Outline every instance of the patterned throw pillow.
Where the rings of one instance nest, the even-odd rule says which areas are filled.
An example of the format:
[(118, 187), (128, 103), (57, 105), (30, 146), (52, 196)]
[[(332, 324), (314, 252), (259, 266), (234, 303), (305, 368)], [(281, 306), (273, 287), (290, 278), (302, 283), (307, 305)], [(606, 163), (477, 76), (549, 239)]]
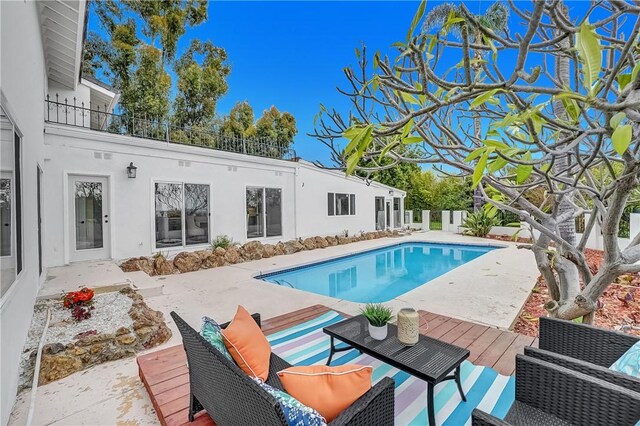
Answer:
[(640, 379), (640, 341), (639, 341), (626, 351), (610, 368), (612, 370), (635, 377)]
[(214, 320), (206, 316), (202, 318), (202, 322), (203, 321), (200, 333), (204, 339), (208, 341), (212, 346), (233, 362), (231, 355), (225, 346), (221, 332), (221, 328), (219, 324)]
[(313, 408), (306, 406), (285, 392), (275, 388), (263, 382), (259, 378), (254, 378), (254, 381), (261, 387), (275, 397), (280, 404), (289, 426), (325, 426), (327, 421), (315, 410)]

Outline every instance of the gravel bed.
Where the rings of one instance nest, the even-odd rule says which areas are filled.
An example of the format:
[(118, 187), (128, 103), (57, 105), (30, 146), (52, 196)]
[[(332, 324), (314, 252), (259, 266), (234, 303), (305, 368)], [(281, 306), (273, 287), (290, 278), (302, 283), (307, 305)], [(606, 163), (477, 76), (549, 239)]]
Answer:
[(77, 340), (76, 335), (89, 331), (94, 331), (98, 334), (111, 333), (122, 327), (132, 328), (133, 322), (128, 313), (134, 301), (126, 295), (116, 291), (102, 294), (96, 294), (93, 299), (93, 305), (95, 309), (91, 311), (91, 318), (78, 322), (73, 319), (70, 309), (64, 308), (60, 298), (44, 300), (36, 304), (30, 327), (21, 360), (21, 385), (30, 387), (30, 382), (33, 372), (33, 361), (31, 357), (32, 352), (37, 350), (47, 318), (47, 308), (51, 309), (51, 317), (44, 344), (55, 343), (67, 344)]

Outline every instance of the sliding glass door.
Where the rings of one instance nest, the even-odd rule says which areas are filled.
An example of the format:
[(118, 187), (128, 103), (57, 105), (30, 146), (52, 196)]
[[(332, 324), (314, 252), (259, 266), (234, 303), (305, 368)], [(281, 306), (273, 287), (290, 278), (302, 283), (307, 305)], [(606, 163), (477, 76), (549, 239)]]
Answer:
[(205, 244), (210, 243), (209, 234), (209, 200), (210, 186), (203, 184), (179, 183), (155, 183), (155, 248), (162, 248), (180, 247), (192, 245)]
[(246, 216), (247, 238), (275, 237), (282, 236), (282, 190), (279, 188), (247, 187), (246, 192)]

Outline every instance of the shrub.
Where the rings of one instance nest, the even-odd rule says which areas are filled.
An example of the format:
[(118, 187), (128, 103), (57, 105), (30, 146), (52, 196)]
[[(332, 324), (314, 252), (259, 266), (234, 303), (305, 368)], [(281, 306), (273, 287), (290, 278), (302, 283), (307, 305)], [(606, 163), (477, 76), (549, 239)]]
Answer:
[(222, 248), (228, 248), (237, 244), (233, 240), (233, 239), (228, 236), (223, 234), (224, 235), (218, 235), (211, 243), (211, 249), (214, 250), (219, 247)]
[(393, 319), (392, 309), (380, 303), (370, 303), (361, 308), (361, 312), (371, 325), (375, 327), (379, 327), (383, 326), (389, 322)]
[(499, 222), (495, 216), (489, 213), (484, 209), (482, 209), (469, 215), (462, 225), (465, 229), (464, 234), (479, 237), (486, 237), (494, 226), (498, 226)]

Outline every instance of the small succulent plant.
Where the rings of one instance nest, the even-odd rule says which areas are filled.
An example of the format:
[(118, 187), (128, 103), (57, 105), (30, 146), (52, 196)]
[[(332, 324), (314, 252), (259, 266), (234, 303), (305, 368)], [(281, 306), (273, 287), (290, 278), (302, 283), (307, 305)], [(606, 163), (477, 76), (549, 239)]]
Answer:
[(363, 316), (367, 319), (372, 326), (377, 327), (382, 327), (393, 319), (393, 312), (391, 308), (384, 305), (380, 303), (370, 303), (361, 308), (361, 312)]

